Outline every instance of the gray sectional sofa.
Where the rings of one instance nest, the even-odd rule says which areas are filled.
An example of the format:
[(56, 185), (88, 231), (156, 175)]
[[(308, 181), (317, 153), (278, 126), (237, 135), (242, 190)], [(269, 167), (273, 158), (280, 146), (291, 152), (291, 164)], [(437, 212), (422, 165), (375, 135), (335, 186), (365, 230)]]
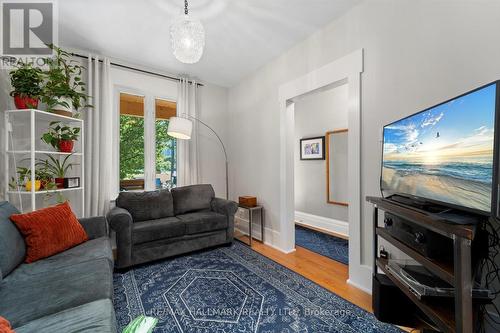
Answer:
[(117, 248), (117, 259), (115, 264), (117, 268), (125, 268), (130, 266), (206, 248), (233, 242), (234, 226), (234, 215), (237, 209), (237, 203), (217, 198), (211, 185), (202, 184), (175, 188), (170, 191), (166, 190), (139, 192), (121, 192), (116, 200), (116, 207), (111, 210), (107, 217), (111, 227), (116, 232)]
[(28, 264), (23, 263), (26, 251), (25, 241), (14, 224), (9, 219), (10, 215), (18, 212), (9, 202), (0, 202), (0, 315), (8, 320), (17, 333), (92, 332), (116, 332), (116, 320), (112, 302), (113, 288), (112, 276), (113, 270), (113, 259), (106, 218), (102, 217), (79, 220), (89, 237), (88, 241), (59, 254)]

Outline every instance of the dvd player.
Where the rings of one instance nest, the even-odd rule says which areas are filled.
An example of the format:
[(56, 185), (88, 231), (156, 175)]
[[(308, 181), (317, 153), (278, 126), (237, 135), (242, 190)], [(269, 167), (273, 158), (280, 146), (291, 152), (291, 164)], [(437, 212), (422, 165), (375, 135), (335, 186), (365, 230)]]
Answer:
[[(453, 286), (435, 276), (424, 267), (420, 265), (407, 264), (394, 260), (390, 260), (386, 267), (389, 272), (393, 276), (404, 285), (419, 299), (431, 297), (444, 297), (451, 298), (455, 296), (455, 290)], [(473, 288), (472, 293), (472, 297), (477, 300), (491, 301), (494, 298), (490, 290)]]

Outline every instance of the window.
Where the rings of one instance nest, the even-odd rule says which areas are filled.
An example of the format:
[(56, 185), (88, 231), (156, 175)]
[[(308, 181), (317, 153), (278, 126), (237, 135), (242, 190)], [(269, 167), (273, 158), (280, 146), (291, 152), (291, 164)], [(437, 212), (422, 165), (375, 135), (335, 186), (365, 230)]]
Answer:
[(159, 99), (155, 99), (155, 111), (156, 115), (155, 128), (156, 147), (155, 152), (156, 171), (155, 186), (157, 189), (162, 188), (171, 188), (176, 186), (176, 163), (177, 141), (169, 136), (167, 133), (169, 118), (176, 115), (176, 103), (170, 101)]
[[(120, 93), (120, 150), (119, 163), (120, 191), (144, 190), (176, 187), (176, 165), (177, 145), (176, 140), (167, 135), (168, 124), (169, 118), (176, 115), (176, 102), (160, 99), (155, 99), (154, 112), (149, 113), (146, 109), (146, 97), (127, 93)], [(150, 130), (148, 125), (152, 119), (149, 114), (154, 115), (154, 129)]]
[(120, 190), (135, 190), (144, 189), (145, 184), (144, 179), (144, 167), (145, 163), (144, 146), (144, 97), (121, 93), (120, 96)]

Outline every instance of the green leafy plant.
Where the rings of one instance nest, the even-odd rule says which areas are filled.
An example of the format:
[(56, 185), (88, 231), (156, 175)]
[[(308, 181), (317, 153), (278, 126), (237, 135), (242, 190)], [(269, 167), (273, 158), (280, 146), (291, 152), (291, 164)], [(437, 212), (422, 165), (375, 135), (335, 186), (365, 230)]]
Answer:
[[(55, 51), (55, 57), (45, 59), (45, 64), (48, 69), (44, 71), (45, 83), (41, 100), (47, 105), (47, 111), (53, 111), (56, 106), (60, 105), (68, 108), (73, 107), (76, 111), (83, 107), (93, 107), (86, 103), (90, 96), (85, 91), (85, 81), (84, 83), (81, 76), (84, 68), (76, 61), (71, 59), (71, 54), (52, 44), (48, 46)], [(70, 98), (72, 106), (59, 99), (65, 97)]]
[(11, 178), (11, 182), (9, 183), (9, 187), (12, 189), (16, 189), (21, 186), (24, 186), (25, 182), (30, 179), (31, 175), (31, 171), (29, 168), (23, 167), (17, 167), (17, 179), (14, 177)]
[(46, 160), (38, 160), (36, 164), (42, 168), (45, 168), (50, 175), (55, 178), (64, 178), (68, 170), (72, 169), (75, 164), (69, 162), (69, 158), (73, 155), (71, 154), (63, 158), (62, 162), (58, 159), (50, 155), (46, 155), (48, 159)]
[(80, 132), (80, 127), (71, 127), (63, 124), (59, 121), (54, 121), (49, 124), (49, 131), (43, 134), (41, 138), (44, 142), (48, 144), (57, 149), (60, 141), (64, 141), (69, 140), (74, 141), (78, 139)]
[(43, 189), (48, 190), (56, 189), (57, 187), (54, 181), (53, 180), (53, 176), (49, 169), (44, 165), (41, 165), (40, 167), (35, 170), (35, 177), (37, 180), (41, 180)]
[[(16, 190), (19, 186), (25, 186), (26, 182), (31, 181), (31, 169), (26, 167), (17, 167), (17, 180), (15, 177), (11, 177), (11, 180), (9, 184), (10, 189)], [(39, 180), (44, 182), (44, 189), (50, 189), (55, 188), (55, 183), (52, 182), (53, 176), (46, 167), (42, 164), (40, 169), (35, 169), (35, 180)]]
[(32, 63), (24, 62), (20, 60), (16, 64), (16, 69), (9, 72), (12, 88), (14, 89), (10, 92), (10, 96), (20, 95), (22, 97), (39, 98), (42, 93), (42, 83), (44, 79), (44, 76), (43, 72), (40, 68), (34, 67)]

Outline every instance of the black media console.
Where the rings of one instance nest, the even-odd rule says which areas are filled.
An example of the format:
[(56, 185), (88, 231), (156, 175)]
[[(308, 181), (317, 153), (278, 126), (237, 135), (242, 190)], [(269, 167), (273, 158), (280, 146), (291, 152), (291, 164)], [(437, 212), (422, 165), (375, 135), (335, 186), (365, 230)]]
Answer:
[[(444, 332), (453, 332), (468, 333), (474, 331), (474, 314), (477, 310), (476, 301), (472, 299), (473, 285), (473, 273), (477, 262), (474, 258), (483, 252), (473, 248), (474, 239), (482, 237), (478, 226), (484, 218), (473, 215), (467, 215), (445, 210), (427, 211), (425, 207), (415, 207), (402, 202), (379, 197), (366, 197), (367, 201), (373, 204), (373, 251), (374, 255), (373, 266), (373, 305), (375, 314), (382, 320), (392, 321), (394, 312), (391, 308), (400, 310), (405, 308), (416, 315), (412, 318), (399, 317), (403, 322), (396, 320), (395, 324), (429, 330), (438, 330)], [(420, 297), (399, 279), (391, 268), (390, 258), (379, 257), (379, 236), (406, 254), (421, 265), (434, 276), (443, 281), (454, 290), (454, 297), (436, 297), (426, 298)], [(379, 209), (385, 212), (385, 224), (379, 224)], [(411, 226), (404, 229), (400, 224), (406, 221)], [(394, 298), (395, 302), (391, 305), (390, 298)], [(379, 270), (386, 275), (378, 274)], [(411, 311), (413, 306), (416, 311)]]

